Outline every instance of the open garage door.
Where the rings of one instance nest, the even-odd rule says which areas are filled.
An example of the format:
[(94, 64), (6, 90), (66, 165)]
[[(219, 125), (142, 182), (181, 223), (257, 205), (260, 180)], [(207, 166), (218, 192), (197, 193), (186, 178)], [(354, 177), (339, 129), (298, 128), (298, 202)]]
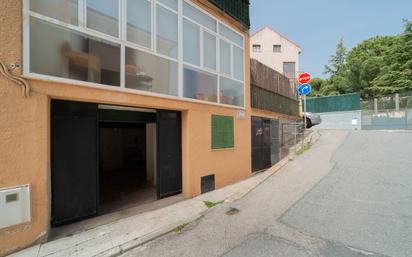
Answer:
[(71, 222), (95, 215), (97, 214), (98, 200), (98, 125), (97, 117), (98, 109), (98, 104), (74, 102), (57, 100), (52, 100), (51, 105), (51, 162), (52, 196), (52, 225), (56, 226)]
[(181, 113), (173, 111), (157, 110), (157, 136), (158, 152), (157, 156), (158, 174), (157, 178), (158, 186), (158, 198), (162, 198), (173, 195), (178, 194), (182, 192), (182, 161), (181, 130)]

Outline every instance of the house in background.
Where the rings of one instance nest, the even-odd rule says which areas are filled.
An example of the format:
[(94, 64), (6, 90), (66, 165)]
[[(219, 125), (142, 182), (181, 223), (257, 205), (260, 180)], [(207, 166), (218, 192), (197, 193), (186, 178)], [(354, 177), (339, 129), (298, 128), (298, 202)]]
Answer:
[(257, 60), (267, 66), (285, 75), (290, 79), (295, 79), (299, 70), (299, 58), (302, 51), (301, 47), (297, 44), (271, 28), (265, 26), (250, 36), (250, 44), (251, 48), (250, 50), (251, 58)]

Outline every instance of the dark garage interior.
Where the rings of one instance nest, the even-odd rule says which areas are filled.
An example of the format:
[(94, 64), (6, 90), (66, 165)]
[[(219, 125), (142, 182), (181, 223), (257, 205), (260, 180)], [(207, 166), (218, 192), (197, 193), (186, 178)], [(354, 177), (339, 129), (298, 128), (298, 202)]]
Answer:
[(153, 169), (150, 169), (150, 174), (147, 166), (147, 152), (146, 123), (140, 123), (100, 122), (99, 129), (99, 189), (100, 193), (99, 206), (100, 213), (102, 214), (133, 206), (140, 203), (149, 201), (156, 200), (156, 191), (154, 179)]

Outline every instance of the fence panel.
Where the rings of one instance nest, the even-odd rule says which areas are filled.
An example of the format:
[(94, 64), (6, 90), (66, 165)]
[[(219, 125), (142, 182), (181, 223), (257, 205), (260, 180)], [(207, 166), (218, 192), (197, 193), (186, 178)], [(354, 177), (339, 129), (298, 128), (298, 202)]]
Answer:
[(360, 93), (354, 93), (350, 94), (336, 96), (316, 97), (307, 99), (307, 111), (310, 112), (317, 113), (334, 112), (347, 111), (360, 110)]

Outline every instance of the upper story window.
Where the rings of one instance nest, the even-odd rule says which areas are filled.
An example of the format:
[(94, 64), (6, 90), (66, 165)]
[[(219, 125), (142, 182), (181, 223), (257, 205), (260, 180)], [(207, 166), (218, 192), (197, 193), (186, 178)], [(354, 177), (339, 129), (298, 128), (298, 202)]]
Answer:
[(252, 51), (258, 53), (262, 52), (261, 51), (261, 45), (259, 44), (254, 44), (252, 47)]
[(291, 79), (295, 78), (296, 70), (296, 63), (294, 62), (284, 62), (283, 65), (283, 71), (285, 76)]
[(281, 45), (273, 45), (273, 52), (276, 53), (280, 53), (281, 51)]
[(29, 47), (24, 49), (26, 58), (25, 75), (55, 77), (68, 81), (74, 80), (128, 89), (138, 90), (231, 105), (244, 106), (245, 73), (244, 36), (209, 14), (188, 0), (30, 0), (25, 8), (28, 15), (28, 36), (23, 39)]

